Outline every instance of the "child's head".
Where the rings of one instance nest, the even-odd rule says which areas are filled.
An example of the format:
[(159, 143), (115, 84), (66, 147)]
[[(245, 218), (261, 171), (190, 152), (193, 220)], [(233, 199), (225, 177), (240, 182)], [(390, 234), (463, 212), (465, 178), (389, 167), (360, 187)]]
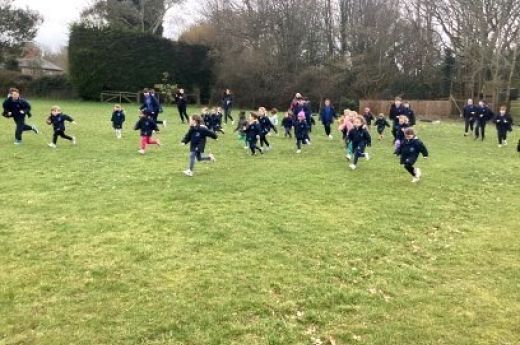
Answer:
[(149, 96), (150, 94), (150, 90), (147, 88), (146, 87), (143, 91), (144, 96)]
[(382, 113), (381, 112), (378, 116), (379, 119), (384, 119), (385, 115)]
[(299, 119), (297, 120), (301, 122), (306, 120), (305, 112), (304, 111), (300, 111), (298, 114), (297, 118)]
[(192, 115), (190, 119), (190, 125), (192, 126), (196, 126), (201, 125), (202, 121), (202, 120), (201, 116), (197, 115)]
[(353, 125), (356, 127), (361, 127), (363, 126), (365, 121), (364, 122), (364, 118), (359, 116), (355, 116), (353, 120)]
[(260, 116), (264, 116), (266, 113), (266, 108), (264, 107), (259, 107), (258, 110), (258, 115)]
[(272, 116), (273, 115), (277, 115), (278, 111), (277, 108), (272, 108), (270, 112)]
[(225, 92), (226, 96), (227, 95), (231, 94), (231, 90), (230, 89), (226, 89)]
[(115, 112), (116, 111), (121, 111), (122, 109), (121, 105), (119, 104), (115, 104), (113, 108)]
[(259, 117), (257, 113), (253, 112), (250, 112), (250, 120), (253, 122), (259, 119), (257, 118)]
[(467, 100), (467, 104), (469, 105), (473, 105), (473, 98), (472, 100), (471, 98)]
[(331, 105), (331, 100), (328, 98), (327, 97), (324, 101), (325, 106), (328, 107)]
[(155, 93), (155, 91), (153, 88), (149, 90), (149, 93), (152, 95), (156, 94)]
[(9, 91), (9, 96), (14, 100), (18, 100), (20, 96), (20, 92), (19, 89), (15, 88), (10, 88)]
[(410, 103), (408, 102), (404, 102), (403, 104), (405, 108), (410, 108)]
[(399, 124), (405, 124), (406, 122), (407, 117), (403, 115), (402, 115), (398, 117)]
[(204, 107), (201, 112), (203, 113), (201, 114), (207, 114), (208, 112), (208, 108), (206, 107)]
[(179, 93), (181, 94), (185, 94), (183, 93), (185, 92), (183, 88), (181, 88), (180, 90), (179, 88)]
[(371, 109), (369, 107), (365, 107), (364, 112), (366, 113), (370, 113)]
[(217, 108), (215, 107), (213, 107), (211, 111), (212, 114), (216, 114), (217, 112)]
[(500, 113), (503, 115), (505, 115), (507, 111), (507, 107), (505, 106), (501, 106), (500, 109)]
[(402, 99), (400, 97), (396, 97), (394, 102), (397, 107), (400, 107), (402, 103)]
[(482, 107), (484, 107), (485, 103), (483, 100), (480, 100), (479, 102), (479, 106)]
[(244, 111), (240, 111), (239, 114), (239, 119), (241, 120), (245, 120), (246, 118), (246, 112)]
[(61, 109), (60, 107), (55, 105), (51, 109), (51, 115), (54, 116), (59, 115), (61, 113)]
[(406, 139), (411, 139), (415, 137), (415, 132), (413, 128), (407, 128), (404, 132)]

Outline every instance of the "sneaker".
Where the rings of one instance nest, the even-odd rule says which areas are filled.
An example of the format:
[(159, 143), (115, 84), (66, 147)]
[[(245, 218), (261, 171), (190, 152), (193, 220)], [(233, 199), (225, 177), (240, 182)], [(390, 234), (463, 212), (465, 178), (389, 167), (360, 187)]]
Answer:
[(141, 149), (137, 151), (139, 152), (138, 153), (142, 154), (143, 156), (145, 154), (145, 150)]
[(331, 135), (328, 136), (329, 140), (333, 140), (333, 136)]
[(353, 164), (350, 164), (349, 166), (352, 170), (356, 170), (357, 166)]
[(167, 127), (167, 121), (165, 120), (163, 120), (163, 126), (164, 128)]
[(306, 144), (310, 146), (311, 145), (311, 141), (307, 139), (306, 140)]
[(507, 146), (508, 145), (507, 140), (504, 140), (503, 143), (504, 146)]
[(414, 183), (418, 183), (420, 179), (416, 177), (413, 177), (411, 182)]
[(76, 138), (73, 136), (72, 139), (72, 144), (75, 145), (77, 144)]
[(502, 148), (502, 145), (500, 144), (497, 145), (499, 146), (497, 147)]
[(52, 143), (50, 143), (47, 145), (51, 148), (55, 149), (56, 148), (56, 144)]
[(464, 133), (464, 136), (467, 137), (468, 135), (468, 133)]
[(188, 170), (183, 171), (183, 173), (184, 175), (189, 177), (193, 177), (193, 173), (192, 171), (188, 169)]
[(231, 121), (231, 123), (233, 126), (235, 122), (233, 121), (235, 120)]
[(16, 140), (14, 143), (14, 145), (21, 145), (22, 143), (22, 141), (20, 140)]
[(346, 157), (346, 158), (348, 161), (352, 160), (352, 158), (351, 154), (347, 154)]
[(216, 159), (214, 155), (213, 154), (209, 154), (208, 156), (211, 162), (214, 162), (212, 163), (216, 162)]
[(264, 149), (260, 148), (260, 154), (264, 155), (262, 154), (264, 154)]
[(249, 149), (249, 146), (245, 145), (247, 146), (244, 146), (244, 149)]
[(36, 126), (32, 125), (31, 127), (33, 132), (36, 134), (39, 134), (39, 131)]
[(416, 168), (415, 171), (415, 175), (417, 176), (415, 176), (419, 181), (422, 175), (422, 173), (420, 169), (418, 168)]
[(302, 153), (301, 152), (301, 150), (299, 149), (295, 152), (298, 154)]
[(370, 160), (370, 156), (369, 153), (365, 153), (365, 158), (367, 161)]

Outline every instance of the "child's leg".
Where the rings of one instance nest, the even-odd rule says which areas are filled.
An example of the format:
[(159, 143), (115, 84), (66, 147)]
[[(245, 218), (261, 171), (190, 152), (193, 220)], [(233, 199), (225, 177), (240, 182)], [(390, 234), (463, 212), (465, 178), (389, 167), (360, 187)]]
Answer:
[(197, 152), (190, 152), (189, 159), (189, 170), (192, 171), (193, 171), (196, 159), (197, 159)]
[(405, 164), (404, 166), (407, 171), (414, 177), (416, 177), (415, 167), (414, 169), (413, 165)]
[(56, 145), (58, 136), (59, 135), (58, 132), (54, 132), (53, 134), (53, 138), (52, 142), (55, 146)]
[(325, 123), (324, 125), (325, 131), (325, 133), (328, 137), (331, 133), (331, 125), (329, 123)]
[(72, 141), (73, 139), (73, 138), (67, 135), (62, 131), (58, 133), (59, 136), (67, 140)]
[(481, 125), (481, 139), (484, 140), (485, 136), (485, 130), (486, 124), (484, 121)]
[(300, 150), (301, 150), (302, 146), (302, 141), (301, 139), (297, 139), (297, 149)]
[(141, 136), (140, 145), (141, 150), (146, 150), (147, 145), (149, 141), (149, 137), (145, 136)]
[(269, 147), (270, 147), (270, 145), (266, 137), (266, 135), (262, 135), (261, 138), (261, 147), (263, 147), (264, 142), (266, 146)]
[(464, 129), (465, 134), (467, 134), (469, 130), (470, 126), (470, 122), (469, 118), (465, 118), (465, 131)]

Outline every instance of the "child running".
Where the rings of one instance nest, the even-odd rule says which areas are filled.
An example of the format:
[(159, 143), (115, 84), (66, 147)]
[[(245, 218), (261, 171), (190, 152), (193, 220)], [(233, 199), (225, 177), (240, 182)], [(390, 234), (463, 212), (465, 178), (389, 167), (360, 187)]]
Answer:
[(374, 115), (372, 113), (370, 108), (369, 107), (365, 107), (363, 115), (362, 115), (366, 122), (366, 126), (367, 126), (369, 132), (371, 131), (371, 127), (372, 123), (375, 119)]
[(212, 125), (211, 130), (215, 132), (219, 132), (223, 134), (225, 134), (225, 133), (222, 127), (223, 115), (222, 109), (220, 108), (213, 108), (211, 116), (211, 123)]
[(400, 156), (400, 162), (404, 167), (412, 176), (412, 183), (416, 183), (420, 181), (422, 174), (420, 168), (413, 168), (418, 158), (419, 154), (422, 154), (425, 159), (429, 156), (428, 150), (420, 139), (418, 139), (413, 128), (407, 128), (404, 133), (405, 133), (405, 139), (399, 148), (398, 153)]
[(404, 131), (409, 127), (410, 127), (408, 117), (404, 115), (400, 115), (402, 116), (399, 116), (398, 122), (395, 127), (396, 131), (396, 138), (394, 144), (395, 154), (398, 155), (398, 151), (401, 144), (404, 141), (405, 137)]
[(262, 129), (258, 119), (258, 115), (254, 113), (250, 113), (250, 121), (246, 129), (247, 141), (252, 155), (255, 156), (257, 151), (263, 154), (263, 149), (257, 146), (257, 142), (261, 137)]
[(329, 140), (333, 140), (333, 137), (331, 133), (331, 126), (334, 122), (337, 116), (336, 112), (333, 106), (331, 106), (331, 100), (327, 97), (324, 102), (324, 107), (321, 109), (320, 114), (320, 119), (324, 127), (325, 133)]
[(238, 124), (234, 132), (238, 132), (238, 138), (240, 142), (244, 142), (244, 149), (248, 149), (249, 147), (248, 145), (246, 131), (248, 123), (246, 118), (246, 114), (244, 110), (239, 113), (239, 117)]
[(376, 129), (379, 136), (378, 140), (383, 140), (384, 138), (384, 132), (386, 127), (390, 127), (390, 125), (386, 119), (383, 113), (379, 113), (378, 117), (375, 122)]
[(159, 140), (155, 140), (152, 138), (154, 131), (159, 133), (159, 129), (157, 124), (152, 116), (149, 116), (142, 112), (139, 119), (134, 127), (134, 130), (140, 130), (140, 137), (141, 135), (140, 144), (140, 149), (138, 152), (143, 155), (146, 153), (146, 149), (148, 145), (157, 145), (159, 148), (161, 144)]
[(507, 145), (507, 133), (512, 131), (513, 120), (510, 114), (507, 113), (507, 106), (502, 106), (499, 113), (493, 121), (496, 125), (498, 141), (498, 147), (502, 147), (502, 145)]
[(261, 128), (260, 141), (260, 145), (263, 150), (264, 150), (264, 145), (267, 146), (265, 150), (270, 152), (271, 148), (270, 144), (267, 139), (267, 135), (270, 133), (271, 129), (276, 130), (271, 122), (269, 118), (266, 114), (266, 110), (263, 106), (258, 109), (258, 116), (259, 114), (258, 120)]
[(349, 142), (347, 134), (353, 127), (354, 112), (350, 111), (349, 109), (345, 109), (344, 111), (344, 115), (338, 130), (342, 132), (342, 137), (345, 144), (346, 155), (344, 156), (348, 159), (346, 160), (351, 160), (353, 155), (352, 144), (353, 143)]
[(363, 157), (367, 160), (370, 160), (369, 154), (364, 151), (367, 146), (371, 146), (371, 137), (365, 125), (364, 118), (360, 116), (354, 118), (353, 124), (353, 128), (349, 131), (347, 136), (350, 143), (351, 141), (354, 154), (353, 161), (349, 166), (352, 170), (356, 169), (359, 158)]
[(56, 145), (58, 137), (61, 137), (65, 139), (70, 141), (74, 145), (76, 144), (76, 140), (74, 136), (69, 136), (65, 134), (65, 121), (75, 124), (74, 119), (66, 114), (63, 114), (59, 106), (53, 106), (51, 109), (51, 115), (47, 119), (47, 124), (53, 126), (54, 132), (52, 142), (47, 145), (53, 149), (57, 147)]
[(191, 116), (190, 124), (190, 128), (182, 141), (183, 146), (190, 143), (189, 168), (183, 172), (186, 176), (191, 177), (193, 176), (193, 172), (195, 161), (210, 161), (215, 162), (215, 158), (213, 154), (209, 154), (208, 156), (203, 156), (204, 150), (205, 150), (206, 138), (209, 137), (217, 140), (217, 135), (206, 127), (203, 124), (202, 118), (198, 115)]
[(310, 143), (309, 132), (310, 128), (307, 122), (305, 112), (301, 111), (298, 115), (298, 119), (296, 124), (295, 125), (295, 135), (297, 142), (297, 149), (296, 153), (300, 155), (302, 147), (302, 144), (309, 145), (310, 145)]
[(125, 114), (120, 104), (116, 104), (113, 109), (113, 111), (111, 119), (112, 125), (116, 135), (117, 140), (122, 138), (122, 131), (123, 125), (125, 121)]
[[(278, 111), (276, 108), (272, 108), (274, 109), (271, 109), (269, 119), (272, 125), (272, 128), (274, 132), (278, 135), (278, 128), (277, 128), (279, 120), (278, 119)], [(270, 133), (269, 134), (270, 136)]]
[(282, 125), (284, 128), (284, 137), (287, 138), (292, 138), (292, 128), (294, 124), (293, 117), (292, 117), (290, 112), (286, 112), (282, 121)]
[(13, 118), (15, 125), (15, 139), (14, 144), (18, 145), (22, 144), (22, 135), (24, 131), (32, 131), (36, 134), (40, 134), (38, 130), (34, 125), (26, 125), (25, 120), (26, 116), (30, 118), (31, 116), (31, 107), (29, 103), (25, 99), (20, 97), (20, 93), (18, 89), (14, 88), (10, 88), (7, 99), (3, 103), (3, 111), (2, 115), (7, 118)]

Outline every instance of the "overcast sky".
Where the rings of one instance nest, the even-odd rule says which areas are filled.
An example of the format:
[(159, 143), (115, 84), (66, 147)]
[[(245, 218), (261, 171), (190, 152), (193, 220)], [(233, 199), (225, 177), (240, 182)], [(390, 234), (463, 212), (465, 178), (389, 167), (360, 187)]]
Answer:
[[(37, 11), (44, 17), (44, 23), (40, 26), (36, 40), (43, 47), (50, 50), (56, 50), (68, 44), (69, 24), (79, 19), (80, 12), (84, 8), (92, 1), (90, 0), (17, 0), (16, 4), (21, 7), (28, 7)], [(165, 36), (172, 38), (176, 38), (181, 30), (195, 21), (198, 17), (199, 5), (200, 1), (194, 0), (186, 0), (186, 5), (178, 6), (170, 11), (165, 21)]]

